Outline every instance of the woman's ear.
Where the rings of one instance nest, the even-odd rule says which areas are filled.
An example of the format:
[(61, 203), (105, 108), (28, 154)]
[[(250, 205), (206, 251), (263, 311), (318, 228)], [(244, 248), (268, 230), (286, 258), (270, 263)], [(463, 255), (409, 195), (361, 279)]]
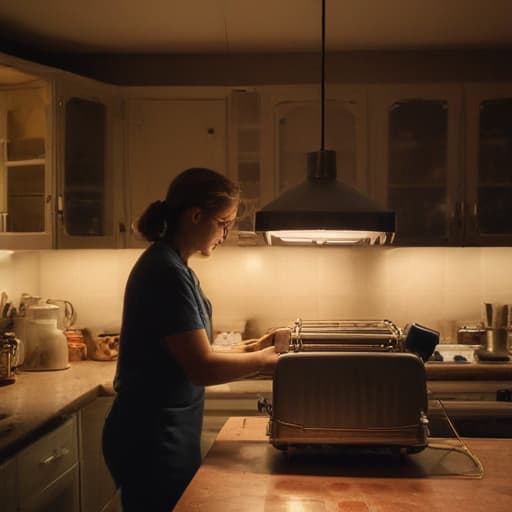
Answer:
[(191, 219), (192, 223), (197, 224), (201, 221), (202, 214), (202, 210), (200, 208), (194, 207), (195, 208), (190, 208), (190, 216), (189, 218)]

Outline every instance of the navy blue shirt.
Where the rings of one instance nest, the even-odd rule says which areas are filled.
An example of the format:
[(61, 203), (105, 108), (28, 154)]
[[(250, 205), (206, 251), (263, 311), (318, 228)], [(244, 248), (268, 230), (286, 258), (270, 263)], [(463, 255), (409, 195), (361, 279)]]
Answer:
[(119, 356), (114, 386), (118, 394), (138, 395), (155, 400), (158, 405), (166, 407), (182, 407), (203, 399), (204, 388), (191, 383), (163, 343), (163, 337), (191, 330), (205, 329), (211, 342), (211, 305), (202, 292), (197, 277), (174, 250), (162, 242), (155, 242), (140, 257), (133, 268), (128, 279), (125, 292)]

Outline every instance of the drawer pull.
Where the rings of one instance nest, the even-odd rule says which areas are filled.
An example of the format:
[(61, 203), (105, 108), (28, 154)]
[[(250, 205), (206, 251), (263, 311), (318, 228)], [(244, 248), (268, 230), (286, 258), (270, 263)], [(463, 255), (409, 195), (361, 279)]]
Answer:
[(49, 456), (45, 458), (40, 460), (40, 464), (43, 465), (47, 465), (57, 461), (68, 454), (69, 454), (69, 450), (67, 448), (63, 448), (59, 450), (54, 450), (54, 452)]

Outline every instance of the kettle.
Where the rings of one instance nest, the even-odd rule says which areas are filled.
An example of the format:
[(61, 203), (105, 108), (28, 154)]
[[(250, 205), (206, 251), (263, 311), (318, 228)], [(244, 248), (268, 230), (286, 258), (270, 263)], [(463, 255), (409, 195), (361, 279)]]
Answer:
[(27, 307), (24, 329), (25, 333), (25, 353), (23, 369), (30, 371), (61, 370), (69, 367), (69, 360), (67, 340), (63, 332), (57, 326), (59, 307), (52, 304), (38, 304)]

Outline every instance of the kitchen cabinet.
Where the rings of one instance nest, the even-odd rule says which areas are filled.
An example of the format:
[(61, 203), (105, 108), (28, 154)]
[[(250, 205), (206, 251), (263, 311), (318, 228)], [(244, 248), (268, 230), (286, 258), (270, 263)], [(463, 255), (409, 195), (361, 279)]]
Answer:
[[(266, 86), (234, 90), (231, 97), (231, 133), (234, 175), (240, 183), (242, 192), (238, 226), (238, 238), (240, 244), (258, 243), (258, 238), (254, 236), (254, 216), (256, 211), (281, 193), (307, 179), (307, 153), (319, 151), (321, 147), (321, 106), (319, 85)], [(336, 150), (338, 179), (362, 191), (369, 192), (367, 129), (366, 93), (363, 87), (355, 86), (327, 85), (326, 90), (325, 117), (325, 149)]]
[(35, 76), (23, 74), (23, 82), (12, 84), (0, 84), (0, 249), (13, 249), (51, 248), (51, 236), (52, 176), (51, 172), (53, 155), (51, 142), (52, 120), (52, 84)]
[(512, 241), (512, 83), (501, 84), (468, 84), (464, 86), (466, 109), (466, 142), (465, 146), (466, 182), (463, 213), (466, 227), (466, 238), (469, 243), (476, 245), (510, 245)]
[(245, 89), (241, 88), (232, 90), (230, 97), (230, 125), (229, 129), (230, 151), (230, 166), (236, 179), (240, 183), (241, 198), (236, 229), (238, 233), (238, 239), (241, 244), (247, 241), (252, 242), (254, 238), (254, 216), (257, 209), (261, 206), (262, 184), (262, 162), (261, 139), (262, 134), (261, 103), (261, 93), (255, 89)]
[(17, 454), (17, 475), (19, 508), (20, 512), (28, 511), (35, 512), (51, 511), (56, 512), (79, 512), (79, 494), (78, 489), (79, 477), (77, 443), (76, 416), (74, 414), (61, 425), (39, 439)]
[(142, 90), (138, 96), (136, 91), (133, 97), (126, 98), (127, 124), (126, 128), (127, 152), (127, 166), (126, 185), (129, 232), (127, 246), (132, 247), (142, 247), (147, 245), (134, 228), (137, 220), (151, 202), (165, 199), (169, 184), (174, 177), (182, 171), (190, 167), (208, 167), (227, 174), (227, 114), (228, 102), (225, 88), (165, 88), (164, 90), (154, 91)]
[(66, 77), (57, 81), (57, 167), (56, 185), (57, 197), (55, 231), (55, 244), (57, 248), (105, 248), (121, 246), (124, 234), (124, 211), (121, 176), (122, 168), (122, 106), (121, 97), (115, 93), (112, 87), (84, 79)]
[[(263, 162), (264, 170), (261, 199), (266, 203), (287, 189), (307, 179), (307, 153), (321, 150), (321, 116), (320, 85), (311, 86), (282, 86), (264, 88), (262, 102), (262, 115), (264, 116), (263, 143), (265, 153), (272, 156)], [(369, 188), (367, 157), (368, 153), (366, 95), (364, 88), (335, 85), (327, 85), (325, 99), (325, 149), (336, 151), (337, 169), (337, 179), (367, 193)]]
[(98, 248), (121, 246), (124, 215), (121, 190), (122, 150), (122, 104), (116, 88), (67, 73), (0, 55), (0, 249)]
[(3, 512), (16, 512), (18, 509), (17, 476), (16, 477), (17, 470), (17, 462), (16, 458), (12, 458), (0, 463), (0, 510)]
[(454, 84), (424, 84), (426, 85), (373, 86), (369, 88), (371, 173), (374, 181), (374, 196), (396, 212), (397, 235), (395, 243), (399, 245), (459, 245), (463, 242), (464, 226), (462, 214), (463, 194), (463, 177), (460, 154), (461, 144), (461, 86)]
[(79, 438), (80, 484), (81, 512), (102, 512), (107, 509), (111, 511), (120, 510), (119, 498), (116, 492), (116, 487), (102, 456), (102, 433), (104, 420), (113, 400), (113, 396), (99, 396), (94, 401), (80, 409), (78, 414)]
[(396, 245), (510, 245), (512, 241), (512, 117), (512, 84), (490, 84), (441, 84), (372, 86), (369, 90), (369, 108), (371, 116), (371, 173), (374, 180), (376, 197), (396, 211), (397, 221)]

